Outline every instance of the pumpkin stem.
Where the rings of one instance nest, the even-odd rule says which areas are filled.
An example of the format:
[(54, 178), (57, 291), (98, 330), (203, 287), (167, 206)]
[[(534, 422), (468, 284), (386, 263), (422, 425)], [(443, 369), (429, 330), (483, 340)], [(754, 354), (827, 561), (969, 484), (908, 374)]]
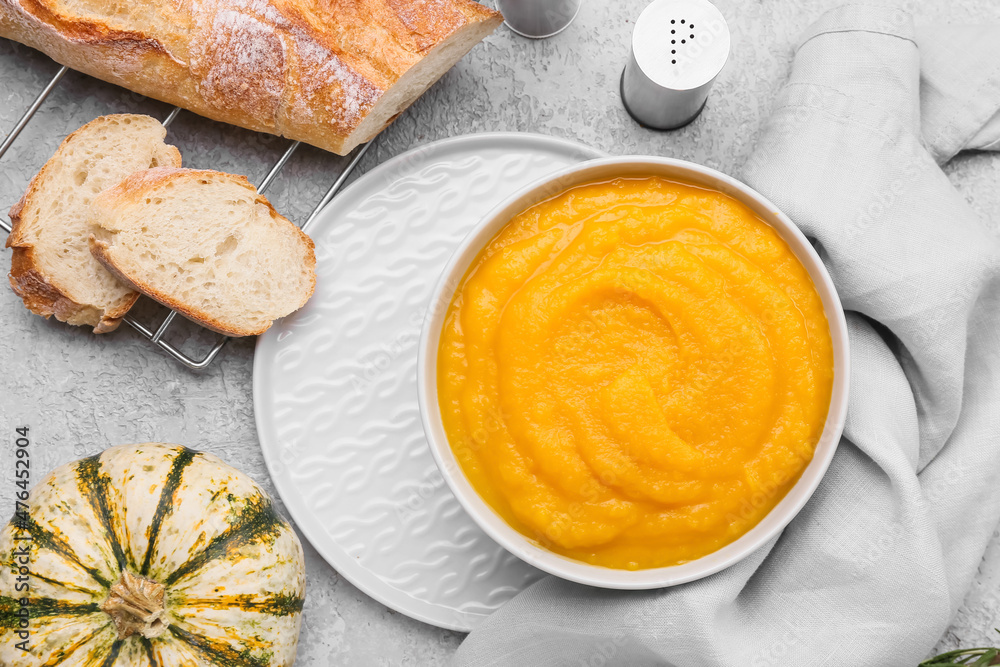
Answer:
[(167, 628), (165, 605), (164, 606), (165, 590), (163, 585), (123, 570), (119, 581), (111, 586), (109, 596), (101, 606), (102, 610), (112, 618), (118, 631), (118, 639), (124, 639), (136, 633), (150, 640), (164, 633)]

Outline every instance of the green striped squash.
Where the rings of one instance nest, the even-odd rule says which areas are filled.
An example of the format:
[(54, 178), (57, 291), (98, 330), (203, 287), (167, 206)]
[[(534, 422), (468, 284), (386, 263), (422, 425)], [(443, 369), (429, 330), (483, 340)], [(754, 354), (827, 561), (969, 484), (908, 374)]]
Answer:
[(0, 536), (0, 664), (4, 667), (202, 667), (276, 667), (293, 665), (306, 587), (302, 546), (288, 523), (277, 514), (268, 495), (252, 480), (214, 456), (174, 445), (150, 443), (118, 446), (92, 457), (56, 469), (30, 491), (27, 516), (16, 514)]

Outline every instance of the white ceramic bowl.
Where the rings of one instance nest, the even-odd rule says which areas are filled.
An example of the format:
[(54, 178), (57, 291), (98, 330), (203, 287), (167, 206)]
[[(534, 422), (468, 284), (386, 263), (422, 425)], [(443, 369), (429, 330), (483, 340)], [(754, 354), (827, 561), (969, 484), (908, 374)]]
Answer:
[[(506, 549), (537, 568), (568, 580), (599, 587), (619, 589), (651, 589), (686, 583), (717, 572), (741, 560), (779, 533), (797, 514), (815, 491), (832, 460), (844, 426), (849, 382), (849, 349), (845, 317), (837, 292), (817, 253), (796, 226), (763, 196), (738, 181), (712, 169), (679, 160), (639, 156), (592, 160), (545, 178), (513, 195), (491, 211), (472, 231), (451, 258), (436, 287), (423, 328), (418, 359), (418, 390), (423, 426), (432, 452), (448, 485), (468, 513), (483, 530)], [(761, 522), (743, 536), (715, 552), (681, 565), (634, 571), (612, 569), (583, 563), (549, 551), (511, 527), (483, 501), (465, 476), (454, 455), (443, 428), (437, 393), (437, 354), (443, 321), (454, 292), (474, 258), (514, 216), (531, 206), (576, 185), (622, 177), (643, 177), (658, 176), (723, 192), (746, 205), (779, 233), (808, 271), (822, 300), (831, 331), (834, 354), (834, 379), (831, 402), (825, 426), (812, 460), (794, 486)]]

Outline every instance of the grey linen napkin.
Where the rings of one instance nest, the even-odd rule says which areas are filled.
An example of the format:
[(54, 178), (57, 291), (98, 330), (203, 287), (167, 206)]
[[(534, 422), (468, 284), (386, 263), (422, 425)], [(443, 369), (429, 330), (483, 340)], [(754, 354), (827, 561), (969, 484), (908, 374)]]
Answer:
[(839, 666), (914, 665), (927, 656), (960, 606), (1000, 515), (1000, 246), (938, 166), (964, 149), (1000, 149), (1000, 28), (937, 26), (933, 32), (915, 30), (906, 12), (853, 3), (830, 12), (808, 30), (797, 52), (789, 82), (780, 95), (742, 178), (788, 214), (814, 242), (836, 283), (848, 315), (852, 352), (852, 382), (846, 431), (828, 474), (812, 500), (781, 536), (725, 572), (684, 586), (645, 593), (602, 591), (548, 577), (521, 593), (467, 638), (454, 658), (458, 665), (808, 665)]

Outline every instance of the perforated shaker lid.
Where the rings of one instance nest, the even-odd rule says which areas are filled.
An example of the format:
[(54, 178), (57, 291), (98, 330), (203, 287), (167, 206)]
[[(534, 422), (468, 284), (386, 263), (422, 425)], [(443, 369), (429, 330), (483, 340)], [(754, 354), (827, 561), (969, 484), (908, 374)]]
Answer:
[(633, 31), (632, 44), (633, 54), (637, 64), (648, 78), (663, 88), (679, 91), (696, 89), (712, 81), (720, 72), (728, 59), (731, 39), (727, 23), (719, 10), (707, 0), (656, 0), (646, 7), (637, 20)]

